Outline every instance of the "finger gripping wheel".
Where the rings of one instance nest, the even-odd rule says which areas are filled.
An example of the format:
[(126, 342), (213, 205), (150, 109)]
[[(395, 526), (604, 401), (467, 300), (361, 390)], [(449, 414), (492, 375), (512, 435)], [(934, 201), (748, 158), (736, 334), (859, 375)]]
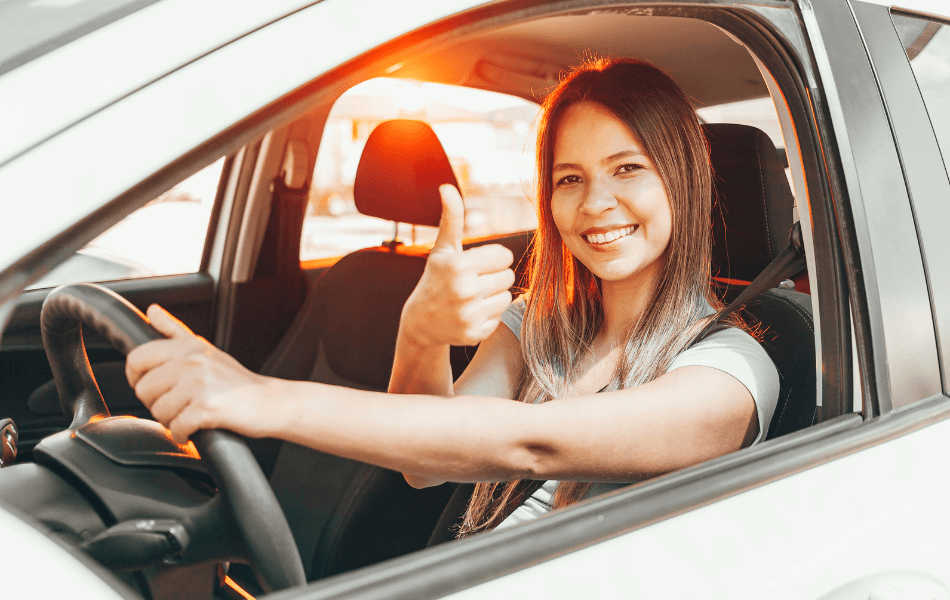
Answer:
[[(70, 284), (54, 289), (44, 301), (41, 316), (43, 340), (65, 415), (72, 418), (71, 429), (110, 415), (96, 383), (83, 343), (83, 326), (90, 327), (125, 355), (146, 342), (165, 338), (150, 325), (144, 314), (115, 292), (93, 284)], [(266, 592), (306, 584), (304, 571), (294, 539), (272, 490), (247, 446), (238, 436), (226, 431), (200, 431), (194, 435), (192, 441), (208, 465), (216, 484), (230, 508), (246, 546), (259, 582)]]

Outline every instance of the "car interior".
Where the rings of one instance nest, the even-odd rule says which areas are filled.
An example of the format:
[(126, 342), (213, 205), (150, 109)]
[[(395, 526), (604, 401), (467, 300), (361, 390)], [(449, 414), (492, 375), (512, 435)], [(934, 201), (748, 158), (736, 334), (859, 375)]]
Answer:
[[(758, 128), (739, 123), (704, 123), (715, 175), (713, 283), (727, 304), (788, 246), (793, 223), (802, 220), (809, 268), (756, 298), (741, 311), (781, 373), (781, 396), (766, 439), (781, 437), (851, 409), (851, 397), (833, 404), (828, 381), (818, 378), (816, 365), (846, 342), (816, 334), (818, 292), (826, 290), (824, 310), (836, 304), (835, 256), (821, 250), (836, 245), (823, 226), (829, 218), (807, 107), (793, 91), (803, 89), (799, 74), (783, 57), (780, 44), (753, 20), (696, 9), (691, 18), (634, 11), (579, 13), (523, 19), (513, 23), (486, 17), (463, 31), (408, 53), (396, 45), (349, 71), (340, 70), (288, 119), (225, 157), (199, 269), (193, 273), (104, 283), (142, 309), (159, 302), (194, 330), (263, 375), (382, 391), (387, 388), (401, 309), (424, 270), (429, 246), (392, 239), (332, 258), (300, 262), (300, 243), (317, 151), (332, 105), (348, 88), (373, 77), (401, 78), (495, 91), (537, 102), (567, 68), (589, 55), (644, 57), (667, 71), (700, 108), (771, 97), (783, 129), (784, 148)], [(399, 473), (276, 440), (247, 440), (286, 516), (310, 582), (450, 541), (473, 486), (449, 484), (422, 490), (411, 489)], [(373, 122), (353, 181), (353, 198), (358, 212), (408, 226), (436, 226), (441, 209), (437, 186), (459, 180), (432, 126), (413, 118)], [(45, 436), (67, 428), (40, 336), (39, 314), (49, 288), (26, 291), (8, 324), (0, 351), (0, 418), (11, 417), (19, 427), (19, 462), (34, 461), (33, 448)], [(90, 334), (85, 345), (102, 394), (113, 414), (149, 417), (124, 379), (124, 360), (105, 340)], [(501, 243), (514, 253), (515, 296), (523, 289), (532, 231), (514, 231), (466, 240), (465, 247)], [(253, 595), (263, 592), (246, 566), (232, 563), (232, 577)], [(451, 361), (455, 377), (464, 370), (475, 348), (452, 348)]]

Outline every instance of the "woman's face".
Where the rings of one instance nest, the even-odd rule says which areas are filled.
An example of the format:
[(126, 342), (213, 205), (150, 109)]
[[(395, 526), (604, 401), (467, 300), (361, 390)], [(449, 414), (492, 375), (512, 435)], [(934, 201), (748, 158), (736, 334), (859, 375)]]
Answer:
[(555, 138), (553, 154), (551, 211), (554, 221), (564, 242), (575, 257), (605, 282), (625, 282), (640, 285), (654, 281), (661, 271), (672, 228), (672, 216), (668, 196), (658, 172), (639, 141), (619, 119), (598, 103), (582, 102), (569, 107), (562, 116)]

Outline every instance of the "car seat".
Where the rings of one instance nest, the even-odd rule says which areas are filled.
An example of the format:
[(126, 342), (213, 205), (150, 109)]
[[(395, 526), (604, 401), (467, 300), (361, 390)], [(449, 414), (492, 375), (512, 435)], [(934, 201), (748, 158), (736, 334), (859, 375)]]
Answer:
[[(710, 145), (710, 156), (715, 176), (716, 204), (713, 213), (714, 233), (713, 272), (724, 285), (725, 298), (728, 302), (742, 284), (753, 280), (788, 246), (793, 219), (794, 201), (782, 163), (770, 138), (762, 131), (750, 126), (731, 124), (705, 124), (704, 128)], [(797, 431), (815, 422), (816, 368), (813, 319), (810, 296), (790, 289), (774, 288), (763, 293), (747, 304), (742, 314), (750, 324), (758, 328), (761, 343), (777, 367), (781, 383), (779, 400), (766, 439)]]

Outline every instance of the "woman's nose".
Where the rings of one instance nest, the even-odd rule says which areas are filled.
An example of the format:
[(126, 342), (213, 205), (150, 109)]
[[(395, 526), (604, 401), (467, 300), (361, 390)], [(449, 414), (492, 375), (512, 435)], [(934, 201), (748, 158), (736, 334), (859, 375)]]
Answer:
[(599, 179), (601, 178), (596, 178), (588, 185), (580, 208), (581, 212), (590, 215), (598, 215), (617, 206), (617, 200), (609, 186)]

